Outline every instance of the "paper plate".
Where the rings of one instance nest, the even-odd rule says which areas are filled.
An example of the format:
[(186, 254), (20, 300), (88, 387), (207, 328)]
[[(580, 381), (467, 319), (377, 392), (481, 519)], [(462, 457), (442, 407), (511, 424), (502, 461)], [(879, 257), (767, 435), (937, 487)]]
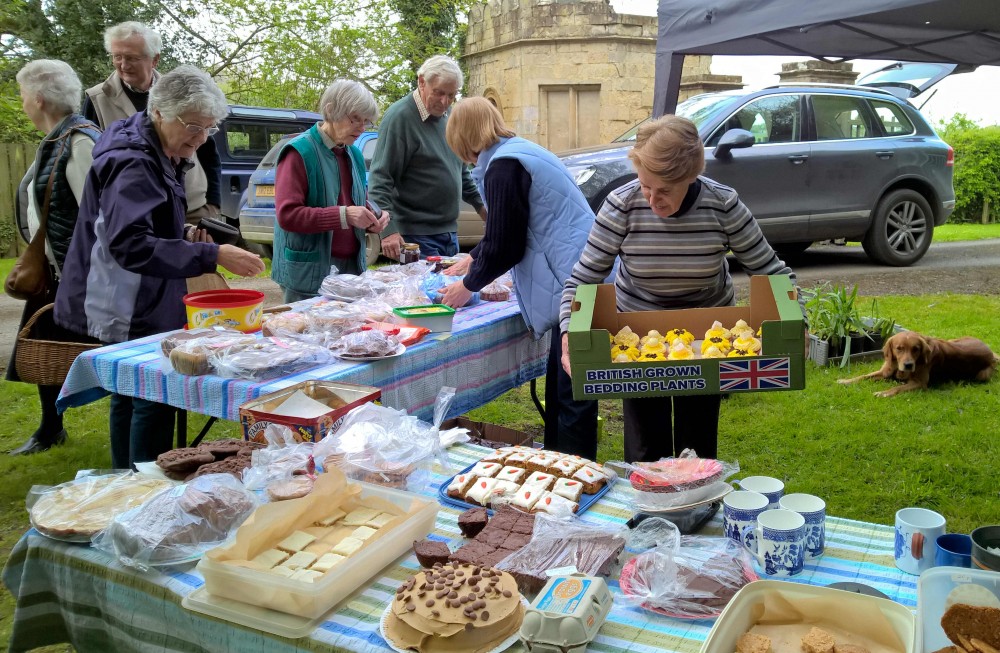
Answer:
[[(713, 619), (719, 616), (725, 607), (707, 608), (705, 614), (699, 615), (693, 615), (673, 612), (663, 608), (649, 606), (643, 603), (641, 608), (672, 618), (693, 620), (702, 619)], [(627, 596), (633, 595), (631, 588), (632, 579), (638, 558), (632, 558), (623, 566), (619, 580), (619, 586), (623, 594)], [(747, 584), (760, 579), (753, 568), (744, 566), (742, 571)]]
[(636, 463), (638, 468), (631, 472), (628, 477), (631, 484), (637, 490), (651, 492), (662, 492), (666, 493), (689, 490), (709, 484), (721, 479), (725, 469), (717, 459), (671, 458), (651, 463)]
[[(386, 622), (388, 617), (391, 612), (392, 603), (390, 599), (390, 602), (383, 613), (380, 619), (379, 628), (380, 634), (385, 642), (390, 648), (398, 653), (412, 653), (412, 649), (405, 649), (398, 646), (386, 635)], [(519, 639), (519, 633), (520, 627), (512, 635), (499, 643), (493, 648), (484, 653), (499, 653), (513, 646)], [(521, 601), (522, 606), (527, 609), (530, 605), (526, 599), (522, 596)]]
[(708, 496), (702, 498), (697, 501), (686, 503), (682, 505), (663, 507), (654, 506), (642, 503), (637, 500), (634, 504), (635, 507), (643, 512), (652, 514), (661, 513), (669, 513), (682, 512), (720, 500), (733, 490), (733, 486), (727, 483), (721, 487), (717, 491)]
[(406, 345), (399, 344), (395, 352), (384, 356), (354, 356), (341, 353), (334, 354), (339, 358), (346, 361), (358, 362), (365, 361), (376, 361), (396, 357), (402, 355), (406, 350)]

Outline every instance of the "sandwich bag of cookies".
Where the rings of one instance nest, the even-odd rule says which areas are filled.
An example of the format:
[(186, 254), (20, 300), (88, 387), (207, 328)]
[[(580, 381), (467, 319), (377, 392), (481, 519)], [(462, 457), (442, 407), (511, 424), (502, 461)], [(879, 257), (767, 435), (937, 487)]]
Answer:
[(121, 563), (144, 572), (151, 566), (179, 564), (196, 560), (207, 550), (227, 540), (232, 532), (256, 509), (258, 502), (253, 493), (247, 490), (240, 481), (230, 474), (209, 474), (161, 492), (141, 505), (115, 516), (107, 528), (93, 539), (93, 546), (117, 557)]
[(625, 600), (630, 604), (675, 618), (690, 619), (705, 619), (717, 617), (742, 587), (757, 579), (749, 556), (742, 546), (726, 537), (681, 536), (675, 524), (661, 518), (651, 518), (642, 522), (629, 537), (631, 551), (646, 549), (625, 564), (620, 575), (620, 586)]

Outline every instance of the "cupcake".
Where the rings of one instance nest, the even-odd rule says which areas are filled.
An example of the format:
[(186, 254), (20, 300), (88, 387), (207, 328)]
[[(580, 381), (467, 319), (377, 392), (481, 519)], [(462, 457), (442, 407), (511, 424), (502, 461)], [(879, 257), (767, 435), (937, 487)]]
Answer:
[(694, 358), (694, 354), (690, 346), (679, 339), (674, 341), (667, 357), (668, 360), (686, 360)]
[(732, 347), (728, 339), (717, 336), (716, 335), (715, 337), (707, 338), (702, 342), (701, 349), (702, 354), (705, 354), (708, 349), (714, 347), (721, 351), (724, 354), (728, 352)]
[(678, 328), (668, 331), (665, 337), (666, 340), (672, 347), (678, 339), (679, 340), (686, 345), (690, 345), (695, 339), (694, 335), (685, 329)]
[(716, 337), (729, 340), (732, 336), (729, 330), (725, 329), (720, 321), (714, 321), (710, 329), (707, 330), (705, 334), (705, 340), (709, 340)]
[(761, 348), (761, 342), (752, 336), (745, 337), (738, 338), (731, 344), (734, 348), (746, 350), (755, 352), (759, 352)]

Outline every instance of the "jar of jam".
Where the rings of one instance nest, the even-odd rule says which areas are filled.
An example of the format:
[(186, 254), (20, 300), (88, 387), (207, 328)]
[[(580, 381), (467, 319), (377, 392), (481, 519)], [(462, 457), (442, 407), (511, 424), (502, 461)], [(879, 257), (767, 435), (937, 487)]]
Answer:
[(425, 260), (429, 263), (432, 263), (434, 266), (432, 270), (433, 273), (440, 273), (444, 268), (442, 264), (442, 256), (432, 255), (431, 256), (427, 256)]
[(419, 245), (414, 243), (406, 243), (401, 250), (400, 255), (400, 264), (406, 264), (418, 262), (421, 255)]

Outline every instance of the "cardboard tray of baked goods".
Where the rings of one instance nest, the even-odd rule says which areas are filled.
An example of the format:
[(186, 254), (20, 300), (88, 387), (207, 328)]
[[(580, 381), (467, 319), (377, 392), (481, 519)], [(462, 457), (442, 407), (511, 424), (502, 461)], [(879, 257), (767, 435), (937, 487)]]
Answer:
[[(456, 476), (466, 473), (474, 467), (476, 463), (474, 463), (453, 476), (446, 479), (439, 488), (438, 493), (439, 501), (444, 504), (465, 510), (482, 506), (451, 497), (447, 493), (447, 489)], [(602, 497), (609, 492), (616, 479), (612, 476), (598, 492), (592, 494), (582, 493), (576, 513), (579, 515), (588, 509)], [(488, 512), (491, 516), (493, 512), (487, 505)]]
[[(336, 381), (308, 380), (262, 396), (241, 405), (239, 411), (244, 439), (266, 443), (264, 435), (266, 427), (272, 424), (284, 425), (291, 429), (297, 441), (318, 442), (354, 408), (368, 402), (377, 401), (381, 396), (381, 390), (377, 387), (345, 383)], [(273, 411), (298, 392), (302, 392), (309, 398), (329, 406), (329, 412), (313, 417), (300, 417), (284, 414), (277, 414)]]
[[(424, 538), (433, 528), (438, 509), (437, 503), (407, 492), (361, 483), (348, 483), (341, 471), (335, 469), (319, 476), (312, 493), (302, 498), (262, 505), (238, 530), (233, 541), (207, 552), (196, 567), (205, 579), (204, 591), (185, 603), (185, 607), (283, 636), (296, 637), (310, 632), (324, 615), (344, 599), (410, 550), (413, 541)], [(359, 507), (367, 507), (397, 516), (345, 559), (313, 582), (291, 579), (261, 569), (248, 562), (294, 532), (311, 528), (317, 520), (342, 508), (347, 511)], [(260, 608), (241, 612), (240, 604)], [(262, 620), (261, 614), (285, 613)]]
[(915, 618), (910, 609), (893, 601), (838, 589), (772, 580), (760, 580), (745, 585), (733, 598), (722, 612), (700, 649), (700, 653), (735, 653), (739, 637), (751, 630), (771, 638), (770, 653), (801, 653), (804, 648), (801, 644), (802, 637), (814, 626), (827, 631), (838, 645), (850, 644), (863, 647), (871, 653), (915, 653)]

